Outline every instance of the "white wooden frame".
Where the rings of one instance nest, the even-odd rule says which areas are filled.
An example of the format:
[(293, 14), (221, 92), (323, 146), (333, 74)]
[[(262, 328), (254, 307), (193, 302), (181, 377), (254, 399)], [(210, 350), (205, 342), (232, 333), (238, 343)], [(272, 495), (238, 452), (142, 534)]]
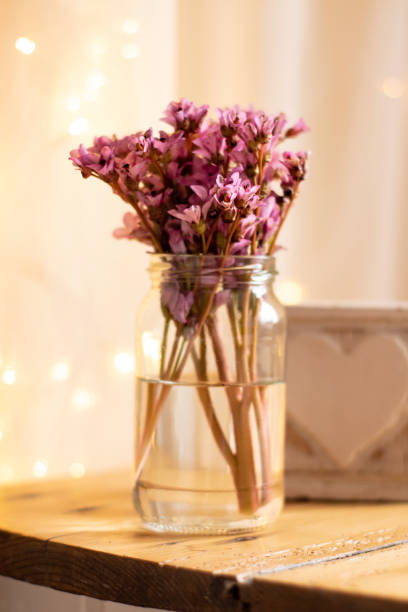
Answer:
[(408, 304), (384, 307), (302, 306), (288, 308), (286, 468), (286, 494), (288, 498), (355, 499), (378, 500), (408, 500)]

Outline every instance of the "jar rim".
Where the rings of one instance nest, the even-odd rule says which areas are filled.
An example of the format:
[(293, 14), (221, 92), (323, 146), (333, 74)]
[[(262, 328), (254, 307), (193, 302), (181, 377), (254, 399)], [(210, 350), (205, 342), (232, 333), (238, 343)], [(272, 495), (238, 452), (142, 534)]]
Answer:
[[(199, 254), (183, 253), (178, 254), (172, 253), (149, 253), (151, 257), (148, 270), (160, 272), (171, 269), (173, 274), (194, 273), (207, 274), (221, 267), (220, 265), (225, 256), (225, 263), (222, 266), (225, 272), (232, 271), (250, 271), (254, 274), (262, 274), (266, 273), (273, 276), (278, 274), (276, 266), (276, 259), (274, 255), (234, 255), (210, 254), (197, 253)], [(183, 263), (187, 266), (185, 269)]]
[[(206, 253), (208, 254), (200, 253), (195, 254), (189, 253), (182, 253), (152, 252), (148, 252), (152, 260), (157, 261), (165, 258), (170, 260), (185, 259), (200, 259), (211, 260), (215, 258), (224, 258), (223, 254)], [(232, 257), (236, 260), (239, 261), (268, 262), (272, 262), (276, 263), (276, 259), (275, 255), (256, 254), (250, 255), (229, 254), (225, 257)]]

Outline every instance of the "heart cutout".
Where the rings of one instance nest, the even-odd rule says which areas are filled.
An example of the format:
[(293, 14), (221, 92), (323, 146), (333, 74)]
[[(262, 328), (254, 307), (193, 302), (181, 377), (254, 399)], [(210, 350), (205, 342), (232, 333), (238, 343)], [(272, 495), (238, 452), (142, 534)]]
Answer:
[(361, 452), (375, 445), (397, 422), (404, 410), (408, 391), (408, 349), (398, 337), (390, 335), (372, 335), (364, 339), (350, 352), (345, 353), (338, 344), (327, 335), (309, 333), (298, 335), (290, 340), (288, 346), (288, 414), (308, 435), (316, 440), (338, 466), (342, 468), (348, 467)]

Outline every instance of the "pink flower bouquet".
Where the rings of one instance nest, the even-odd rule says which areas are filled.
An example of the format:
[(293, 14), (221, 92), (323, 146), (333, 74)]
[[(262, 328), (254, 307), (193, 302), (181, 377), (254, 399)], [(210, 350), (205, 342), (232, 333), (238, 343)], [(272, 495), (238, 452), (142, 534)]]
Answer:
[[(306, 175), (307, 153), (284, 151), (280, 145), (308, 129), (302, 119), (288, 126), (285, 114), (271, 115), (251, 109), (244, 110), (237, 106), (216, 111), (217, 119), (208, 119), (208, 106), (198, 107), (186, 99), (168, 104), (163, 120), (173, 128), (171, 132), (161, 131), (155, 136), (152, 129), (120, 138), (96, 137), (92, 146), (86, 148), (81, 144), (69, 157), (85, 178), (93, 176), (107, 183), (133, 210), (125, 213), (122, 226), (114, 231), (114, 237), (142, 241), (162, 257), (169, 270), (160, 288), (161, 310), (164, 322), (157, 379), (178, 383), (189, 359), (193, 365), (198, 381), (209, 381), (207, 344), (213, 348), (212, 362), (218, 373), (218, 381), (226, 386), (226, 394), (234, 425), (234, 442), (230, 442), (219, 423), (209, 392), (202, 386), (197, 386), (197, 392), (216, 443), (231, 472), (241, 513), (250, 513), (268, 501), (268, 492), (257, 486), (251, 454), (253, 450), (245, 428), (250, 426), (247, 414), (252, 404), (256, 415), (264, 483), (268, 481), (268, 432), (262, 387), (247, 393), (244, 386), (256, 380), (256, 360), (261, 299), (250, 287), (252, 268), (236, 267), (238, 261), (262, 262), (277, 250), (277, 237)], [(136, 478), (140, 475), (149, 452), (159, 418), (172, 387), (160, 382), (148, 396), (145, 420), (136, 458)], [(217, 308), (227, 310), (235, 348), (235, 386), (230, 387), (232, 366), (223, 348), (222, 334), (217, 324)], [(170, 326), (174, 333), (170, 342)], [(246, 286), (240, 290), (244, 278)]]

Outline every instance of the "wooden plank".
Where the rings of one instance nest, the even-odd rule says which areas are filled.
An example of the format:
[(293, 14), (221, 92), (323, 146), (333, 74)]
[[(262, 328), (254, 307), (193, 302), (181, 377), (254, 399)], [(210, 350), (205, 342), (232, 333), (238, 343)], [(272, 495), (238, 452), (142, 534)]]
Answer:
[[(311, 611), (324, 604), (332, 611), (349, 609), (378, 610), (379, 612), (408, 609), (408, 545), (403, 544), (370, 551), (329, 561), (314, 562), (269, 573), (267, 571), (259, 575), (251, 583), (251, 595), (260, 608), (273, 600), (277, 603), (277, 591), (286, 602), (289, 591), (298, 612)], [(287, 610), (284, 604), (279, 610)]]
[[(309, 575), (309, 564), (333, 566), (337, 558), (359, 553), (361, 559), (369, 558), (373, 549), (386, 546), (397, 551), (398, 543), (408, 542), (408, 504), (295, 503), (287, 505), (281, 517), (269, 531), (241, 536), (181, 536), (157, 535), (142, 530), (131, 503), (129, 474), (111, 474), (85, 478), (5, 487), (0, 493), (0, 574), (71, 592), (124, 603), (178, 610), (227, 610), (260, 609), (282, 596), (288, 605), (296, 602), (297, 593), (318, 594), (322, 601), (316, 609), (327, 610), (327, 602), (337, 595), (342, 600), (350, 598), (358, 602), (359, 610), (371, 610), (371, 599), (377, 607), (386, 598), (390, 599), (390, 576), (378, 581), (375, 590), (363, 584), (355, 589), (337, 588), (335, 574), (327, 573), (327, 579), (312, 587), (297, 576)], [(408, 606), (408, 590), (401, 589), (391, 604)], [(401, 564), (397, 573), (404, 575), (404, 568)], [(340, 564), (350, 563), (345, 558)]]

